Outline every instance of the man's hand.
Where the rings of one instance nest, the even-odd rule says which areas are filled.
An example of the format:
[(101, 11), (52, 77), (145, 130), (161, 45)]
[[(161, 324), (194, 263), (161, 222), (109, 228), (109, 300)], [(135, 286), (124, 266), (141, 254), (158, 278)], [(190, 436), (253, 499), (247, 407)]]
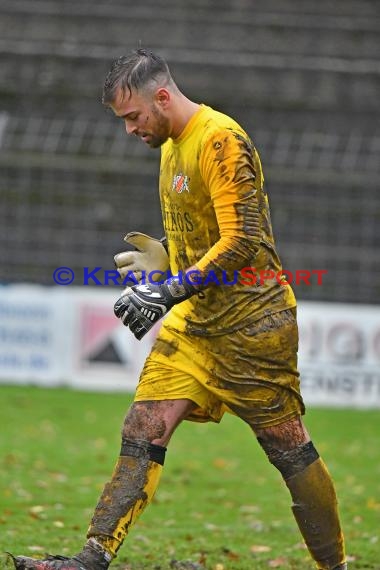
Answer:
[[(125, 236), (124, 241), (134, 246), (137, 250), (121, 252), (113, 257), (118, 271), (123, 280), (128, 275), (134, 274), (135, 282), (140, 283), (145, 274), (148, 282), (161, 281), (167, 277), (167, 275), (163, 278), (162, 273), (169, 271), (169, 260), (167, 252), (162, 242), (145, 234), (138, 232), (130, 232)], [(158, 273), (151, 273), (156, 271)]]
[(187, 276), (183, 275), (183, 282), (177, 277), (170, 278), (161, 285), (150, 283), (137, 285), (126, 289), (124, 293), (116, 302), (114, 306), (114, 311), (116, 316), (121, 319), (124, 325), (128, 326), (137, 339), (141, 340), (146, 333), (153, 327), (155, 323), (165, 315), (174, 305), (190, 297), (196, 292), (195, 288), (185, 281)]

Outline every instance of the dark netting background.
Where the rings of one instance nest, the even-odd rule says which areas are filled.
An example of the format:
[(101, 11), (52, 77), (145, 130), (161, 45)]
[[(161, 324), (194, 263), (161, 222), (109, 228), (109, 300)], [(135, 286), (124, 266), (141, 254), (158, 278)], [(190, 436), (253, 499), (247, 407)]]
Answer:
[(52, 284), (53, 269), (63, 265), (79, 270), (85, 266), (113, 269), (112, 256), (123, 248), (122, 236), (128, 231), (139, 230), (159, 237), (163, 234), (157, 191), (159, 153), (126, 136), (122, 126), (100, 103), (102, 84), (112, 59), (140, 45), (156, 50), (168, 60), (176, 80), (188, 96), (233, 115), (251, 135), (261, 155), (271, 205), (273, 225), (284, 267), (293, 273), (296, 269), (327, 270), (322, 286), (298, 286), (297, 297), (303, 299), (374, 303), (380, 299), (379, 91), (379, 17), (377, 0), (309, 0), (234, 0), (149, 0), (142, 3), (129, 0), (37, 0), (0, 0), (0, 283), (22, 282)]

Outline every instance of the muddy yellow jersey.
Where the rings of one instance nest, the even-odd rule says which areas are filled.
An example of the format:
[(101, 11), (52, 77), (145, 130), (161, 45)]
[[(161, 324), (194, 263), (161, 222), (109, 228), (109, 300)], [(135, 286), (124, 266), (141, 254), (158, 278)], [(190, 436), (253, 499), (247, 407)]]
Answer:
[(168, 315), (168, 322), (173, 328), (197, 335), (222, 334), (247, 326), (262, 316), (295, 306), (296, 302), (291, 288), (281, 276), (281, 264), (275, 248), (270, 218), (268, 199), (263, 187), (263, 174), (258, 154), (247, 134), (233, 119), (202, 104), (178, 139), (169, 139), (162, 147), (160, 171), (160, 198), (165, 232), (168, 244), (171, 273), (183, 275), (190, 267), (196, 266), (190, 277), (193, 283), (202, 283), (202, 292), (175, 306)]

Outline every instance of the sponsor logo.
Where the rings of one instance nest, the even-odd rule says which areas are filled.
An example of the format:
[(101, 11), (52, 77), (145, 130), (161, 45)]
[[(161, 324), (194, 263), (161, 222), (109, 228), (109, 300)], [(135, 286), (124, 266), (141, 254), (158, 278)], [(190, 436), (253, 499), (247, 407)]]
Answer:
[(189, 178), (188, 176), (181, 173), (180, 174), (174, 175), (173, 179), (172, 188), (172, 192), (173, 190), (177, 193), (180, 194), (184, 192), (185, 191), (190, 192), (189, 185)]

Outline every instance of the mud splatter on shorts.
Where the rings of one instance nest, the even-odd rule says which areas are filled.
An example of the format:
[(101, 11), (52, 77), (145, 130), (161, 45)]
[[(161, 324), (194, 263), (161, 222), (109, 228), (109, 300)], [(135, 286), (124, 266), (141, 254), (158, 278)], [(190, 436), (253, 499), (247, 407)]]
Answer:
[(220, 421), (225, 411), (237, 415), (254, 427), (264, 427), (278, 424), (304, 413), (304, 406), (300, 391), (299, 374), (297, 368), (298, 330), (296, 320), (295, 309), (287, 309), (261, 318), (249, 326), (229, 334), (210, 336), (196, 336), (170, 328), (170, 317), (164, 321), (157, 339), (145, 364), (136, 393), (135, 401), (173, 399), (190, 399), (199, 406), (187, 419), (195, 421)]

